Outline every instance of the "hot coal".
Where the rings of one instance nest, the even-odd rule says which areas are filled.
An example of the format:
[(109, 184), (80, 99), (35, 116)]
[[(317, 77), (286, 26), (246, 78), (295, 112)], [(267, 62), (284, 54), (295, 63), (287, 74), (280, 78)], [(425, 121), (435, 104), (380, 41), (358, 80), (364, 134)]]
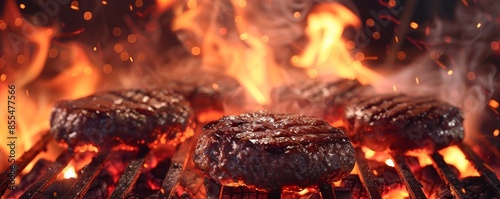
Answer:
[[(490, 188), (488, 184), (485, 180), (484, 178), (476, 176), (472, 177), (467, 177), (461, 180), (462, 185), (465, 190), (465, 194), (467, 198), (482, 199), (499, 199), (496, 195), (496, 193), (493, 188)], [(452, 199), (454, 198), (450, 191), (446, 189), (441, 189), (443, 190), (439, 191), (436, 198), (443, 199)]]
[(172, 144), (176, 144), (193, 135), (193, 120), (194, 116), (189, 104), (182, 95), (176, 93), (170, 90), (163, 89), (149, 90), (134, 89), (130, 90), (110, 91), (97, 93), (86, 97), (74, 100), (63, 100), (56, 103), (52, 113), (50, 122), (51, 126), (50, 132), (56, 139), (66, 143), (71, 147), (75, 147), (81, 145), (91, 144), (100, 148), (107, 147), (111, 147), (120, 144), (125, 144), (133, 146), (143, 146), (152, 147), (161, 142), (166, 142)]
[(225, 116), (218, 120), (208, 123), (203, 129), (198, 141), (193, 159), (196, 167), (209, 177), (227, 186), (245, 186), (265, 190), (279, 190), (283, 188), (309, 187), (321, 184), (328, 184), (347, 176), (354, 167), (354, 150), (349, 140), (341, 129), (331, 127), (327, 122), (316, 117), (286, 114), (275, 114), (262, 111), (234, 116)]
[(135, 158), (136, 158), (136, 153), (132, 151), (119, 150), (112, 153), (112, 154), (109, 160), (105, 162), (103, 170), (101, 171), (97, 177), (98, 180), (104, 181), (107, 185), (108, 189), (108, 193), (112, 193), (120, 177), (124, 172), (129, 163)]
[[(373, 92), (373, 88), (370, 86), (362, 85), (359, 81), (355, 80), (342, 79), (342, 80), (328, 82), (317, 80), (311, 80), (301, 81), (286, 85), (273, 90), (272, 95), (273, 104), (281, 109), (298, 113), (302, 113), (307, 112), (308, 115), (312, 115), (320, 117), (332, 123), (336, 121), (343, 120), (346, 105), (354, 98)], [(296, 106), (291, 108), (288, 106)]]
[(235, 79), (226, 75), (212, 72), (193, 72), (195, 73), (181, 74), (177, 74), (168, 78), (168, 80), (164, 85), (164, 87), (175, 90), (183, 95), (187, 99), (190, 101), (194, 111), (198, 117), (202, 117), (201, 115), (205, 113), (216, 113), (214, 118), (205, 118), (207, 119), (214, 120), (222, 116), (224, 112), (224, 102), (228, 96), (232, 94), (236, 89), (240, 88), (239, 82)]
[[(446, 190), (447, 188), (446, 184), (442, 181), (434, 167), (432, 165), (428, 165), (415, 172), (415, 176), (423, 186), (422, 189), (428, 198), (436, 198), (436, 194), (437, 194), (443, 190)], [(456, 175), (459, 175), (459, 171), (454, 166), (450, 165), (447, 165), (453, 170)]]
[[(44, 192), (41, 197), (41, 198), (46, 199), (51, 199), (64, 198), (64, 196), (70, 189), (73, 184), (76, 180), (75, 178), (71, 178), (69, 179), (65, 179), (57, 181), (51, 184)], [(108, 194), (107, 188), (107, 184), (103, 181), (97, 179), (97, 180), (93, 181), (90, 187), (87, 192), (83, 197), (85, 199), (103, 199), (107, 198)]]
[(161, 187), (163, 179), (165, 178), (167, 172), (171, 162), (171, 159), (168, 159), (160, 161), (155, 168), (143, 169), (139, 177), (136, 182), (132, 191), (133, 193), (136, 192), (141, 193), (145, 190), (157, 190)]
[(184, 190), (188, 191), (188, 192), (196, 198), (206, 198), (206, 191), (204, 185), (204, 176), (197, 171), (193, 169), (186, 168), (182, 174), (181, 178), (180, 179), (180, 186), (184, 187)]
[(131, 193), (126, 196), (126, 199), (158, 199), (161, 197), (158, 197), (158, 193), (157, 191), (153, 191), (148, 189), (144, 190), (143, 190), (139, 193)]
[[(372, 160), (368, 160), (367, 162), (372, 173), (374, 177), (374, 181), (378, 187), (379, 191), (382, 195), (389, 195), (394, 192), (405, 188), (404, 184), (398, 175), (396, 170), (392, 167), (388, 166), (384, 163)], [(349, 175), (349, 176), (341, 180), (341, 187), (347, 188), (352, 191), (353, 198), (360, 199), (364, 199), (369, 198), (367, 193), (358, 175)]]
[(418, 149), (425, 149), (429, 151), (433, 151), (441, 149), (453, 144), (460, 143), (464, 137), (462, 112), (458, 108), (432, 97), (418, 97), (395, 94), (387, 94), (364, 97), (360, 97), (353, 99), (346, 109), (346, 117), (349, 124), (347, 133), (355, 145), (361, 145), (366, 146), (375, 151), (383, 151), (388, 150), (403, 152)]

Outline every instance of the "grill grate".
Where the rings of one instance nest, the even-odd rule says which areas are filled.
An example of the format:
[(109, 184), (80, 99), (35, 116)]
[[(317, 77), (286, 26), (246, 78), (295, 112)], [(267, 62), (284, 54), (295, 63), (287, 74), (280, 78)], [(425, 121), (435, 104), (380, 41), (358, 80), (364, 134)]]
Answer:
[(421, 188), (422, 186), (415, 177), (412, 173), (408, 165), (407, 165), (403, 156), (399, 154), (390, 154), (392, 155), (396, 170), (401, 178), (402, 178), (408, 192), (412, 198), (417, 199), (422, 199), (426, 198), (425, 194)]
[[(47, 133), (49, 132), (44, 132), (44, 133), (41, 139), (37, 142), (35, 144), (32, 148), (23, 154), (20, 158), (16, 160), (16, 164), (18, 169), (18, 171), (22, 171), (39, 153), (45, 150), (46, 150), (46, 146), (49, 141), (51, 140), (51, 136)], [(2, 196), (5, 192), (8, 186), (9, 179), (8, 175), (8, 171), (6, 171), (2, 174), (0, 174), (0, 196)], [(16, 173), (19, 174), (19, 172)]]
[(111, 155), (108, 153), (103, 152), (99, 152), (97, 156), (93, 159), (91, 163), (85, 167), (82, 171), (82, 175), (79, 176), (76, 181), (72, 186), (72, 187), (69, 191), (64, 197), (65, 198), (82, 198), (88, 190), (93, 181), (94, 181), (104, 166), (104, 162), (108, 160), (109, 159)]
[[(188, 152), (193, 148), (193, 139), (189, 139), (178, 147), (176, 152), (172, 158), (168, 171), (162, 182), (160, 190), (155, 195), (159, 198), (192, 199), (192, 195), (178, 187), (181, 175), (185, 168), (189, 159)], [(73, 182), (64, 198), (82, 198), (103, 168), (106, 161), (111, 157), (113, 153), (99, 152), (83, 170), (78, 178)], [(225, 198), (280, 198), (284, 194), (280, 192), (261, 192), (242, 187), (225, 187), (210, 179), (205, 179), (206, 194), (208, 199)], [(49, 186), (74, 157), (74, 153), (70, 151), (64, 151), (20, 198), (38, 198)], [(128, 165), (125, 171), (121, 176), (110, 198), (126, 198), (133, 187), (140, 173), (145, 160), (151, 154), (147, 153), (139, 153)], [(440, 179), (444, 182), (455, 198), (467, 198), (467, 193), (458, 177), (446, 163), (440, 154), (436, 153), (430, 155), (433, 161), (433, 166), (439, 174)], [(481, 177), (488, 183), (488, 187), (500, 198), (500, 181), (492, 169), (479, 158), (467, 144), (457, 145), (478, 171)], [(426, 198), (421, 185), (409, 168), (405, 160), (405, 156), (397, 154), (391, 154), (399, 176), (404, 182), (409, 194), (413, 198)], [(382, 198), (380, 192), (365, 158), (364, 153), (360, 148), (356, 148), (356, 160), (360, 179), (368, 197), (373, 199)], [(19, 171), (25, 168), (38, 154), (46, 149), (46, 145), (52, 139), (46, 134), (28, 151), (16, 161)], [(333, 187), (329, 185), (320, 186), (320, 192), (316, 194), (314, 198), (352, 198), (352, 191), (341, 187)], [(4, 194), (8, 183), (8, 177), (5, 173), (0, 176), (0, 196)]]
[(33, 185), (20, 197), (20, 199), (39, 198), (40, 198), (40, 196), (43, 192), (55, 179), (60, 172), (67, 166), (71, 159), (74, 153), (69, 151), (65, 151), (59, 155), (55, 162), (51, 165), (50, 166), (41, 177), (37, 179)]
[(463, 193), (463, 188), (456, 175), (455, 174), (443, 159), (442, 155), (441, 155), (437, 153), (433, 153), (431, 156), (433, 160), (433, 165), (442, 180), (444, 181), (446, 185), (450, 187), (451, 191), (455, 197), (456, 198), (466, 198), (464, 191)]
[[(103, 168), (105, 163), (111, 157), (113, 153), (107, 153), (103, 151), (98, 153), (92, 160), (90, 164), (83, 168), (81, 174), (75, 182), (71, 185), (71, 189), (65, 194), (63, 198), (83, 198), (94, 181)], [(49, 167), (20, 198), (24, 199), (39, 198), (43, 192), (47, 189), (62, 171), (67, 166), (74, 156), (74, 153), (70, 151), (63, 151), (58, 157)], [(129, 163), (109, 198), (125, 198), (132, 189), (143, 167), (144, 161), (151, 154), (147, 153), (139, 153), (136, 158)], [(182, 158), (186, 161), (178, 162), (172, 161), (162, 187), (162, 190), (156, 194), (161, 198), (173, 198), (175, 194), (175, 188), (186, 165), (187, 160), (186, 151), (192, 142), (189, 140), (181, 144), (180, 148), (187, 148), (183, 150), (178, 150), (174, 156), (178, 159)], [(38, 154), (44, 150), (51, 138), (47, 133), (38, 142), (17, 161), (19, 170), (20, 171), (26, 167)], [(8, 177), (5, 172), (1, 177), (1, 192), (0, 197), (4, 195), (8, 182)], [(186, 198), (184, 193), (182, 197)], [(170, 190), (165, 192), (163, 190)]]
[(139, 176), (146, 157), (142, 157), (135, 159), (129, 164), (124, 172), (121, 176), (118, 182), (117, 186), (112, 193), (110, 198), (125, 198), (125, 197), (132, 189)]
[(466, 156), (473, 164), (478, 171), (481, 175), (481, 177), (485, 179), (488, 182), (490, 189), (495, 190), (496, 196), (500, 198), (500, 182), (496, 175), (491, 168), (484, 163), (472, 150), (470, 147), (462, 143), (458, 145), (461, 150), (463, 151)]
[(373, 199), (381, 199), (382, 197), (374, 180), (373, 175), (371, 175), (371, 173), (367, 163), (366, 162), (365, 155), (361, 148), (356, 148), (356, 162), (358, 169), (360, 172), (360, 178), (362, 182), (364, 185), (369, 197)]

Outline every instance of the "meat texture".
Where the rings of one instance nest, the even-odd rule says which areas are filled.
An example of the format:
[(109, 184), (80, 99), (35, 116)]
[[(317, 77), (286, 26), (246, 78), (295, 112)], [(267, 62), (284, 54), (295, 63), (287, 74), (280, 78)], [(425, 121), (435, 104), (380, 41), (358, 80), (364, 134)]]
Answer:
[(193, 135), (194, 122), (193, 121), (193, 112), (189, 105), (182, 95), (166, 89), (146, 90), (135, 89), (131, 90), (125, 90), (101, 92), (82, 98), (74, 100), (63, 100), (56, 103), (51, 115), (51, 128), (50, 133), (58, 140), (65, 142), (72, 148), (84, 145), (91, 144), (100, 148), (107, 147), (111, 147), (121, 144), (126, 144), (132, 146), (140, 146), (153, 147), (159, 143), (163, 143), (176, 144)]
[(217, 73), (203, 72), (194, 73), (189, 73), (177, 74), (174, 76), (168, 77), (168, 81), (163, 86), (169, 89), (172, 89), (182, 94), (185, 98), (189, 100), (198, 119), (205, 121), (211, 121), (220, 118), (224, 112), (224, 101), (235, 92), (234, 91), (241, 87), (237, 80), (226, 75)]
[(337, 81), (328, 81), (313, 80), (300, 81), (289, 85), (283, 86), (273, 90), (272, 97), (274, 106), (287, 112), (298, 113), (317, 116), (322, 118), (333, 124), (344, 119), (345, 106), (354, 98), (373, 92), (373, 88), (371, 86), (363, 85), (357, 80), (342, 79)]
[(209, 177), (227, 186), (247, 186), (263, 190), (273, 190), (301, 188), (330, 183), (348, 175), (354, 166), (354, 150), (349, 140), (341, 129), (332, 127), (325, 121), (315, 117), (301, 115), (281, 114), (275, 114), (263, 111), (233, 116), (225, 116), (220, 119), (207, 124), (204, 128), (198, 140), (194, 156), (195, 166)]
[(458, 108), (432, 97), (422, 96), (418, 97), (396, 94), (386, 94), (353, 99), (347, 107), (346, 112), (346, 118), (348, 122), (348, 129), (347, 133), (354, 145), (364, 145), (376, 151), (384, 151), (388, 149), (392, 151), (404, 152), (417, 149), (424, 149), (430, 152), (441, 149), (453, 144), (461, 142), (464, 136), (463, 127), (463, 119), (461, 111)]

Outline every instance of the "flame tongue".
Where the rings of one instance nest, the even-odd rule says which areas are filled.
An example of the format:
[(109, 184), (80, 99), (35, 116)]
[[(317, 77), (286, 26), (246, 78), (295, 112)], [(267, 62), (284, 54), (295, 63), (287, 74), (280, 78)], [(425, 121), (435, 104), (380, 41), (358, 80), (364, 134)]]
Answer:
[[(273, 88), (298, 78), (305, 78), (304, 69), (311, 79), (318, 76), (327, 77), (356, 78), (360, 76), (370, 77), (374, 82), (378, 75), (363, 67), (360, 62), (353, 59), (342, 38), (342, 34), (346, 26), (360, 24), (359, 19), (349, 9), (338, 3), (323, 3), (317, 4), (310, 2), (297, 4), (290, 1), (277, 2), (259, 1), (234, 1), (224, 0), (213, 2), (214, 1), (198, 0), (195, 4), (187, 2), (186, 10), (174, 19), (173, 29), (180, 32), (180, 36), (186, 46), (195, 56), (201, 55), (205, 69), (214, 70), (222, 70), (239, 81), (246, 90), (258, 104), (265, 105), (270, 103), (270, 93)], [(311, 41), (300, 55), (289, 55), (292, 45), (301, 48), (296, 42), (303, 37), (305, 33)], [(292, 74), (292, 64), (302, 71), (300, 75)], [(302, 16), (307, 16), (307, 29), (301, 22)], [(310, 13), (306, 12), (313, 6), (315, 6)], [(300, 7), (299, 11), (292, 12)]]
[[(83, 46), (73, 42), (65, 44), (53, 42), (53, 38), (57, 36), (57, 28), (53, 27), (48, 28), (32, 24), (28, 18), (23, 18), (15, 1), (9, 0), (1, 17), (0, 24), (6, 23), (0, 32), (3, 50), (5, 57), (1, 56), (0, 61), (5, 63), (5, 67), (1, 65), (2, 72), (0, 86), (5, 89), (9, 83), (15, 85), (15, 105), (16, 122), (15, 135), (18, 139), (16, 149), (16, 159), (32, 147), (35, 142), (49, 126), (49, 121), (52, 104), (57, 100), (67, 98), (75, 98), (84, 96), (94, 92), (99, 81), (99, 69), (92, 63)], [(27, 166), (25, 171), (29, 171), (36, 161), (42, 157), (52, 161), (60, 150), (56, 144), (51, 142), (48, 146), (48, 152), (40, 155)], [(7, 121), (7, 112), (1, 112), (0, 117)], [(7, 91), (0, 93), (0, 98), (7, 99)], [(6, 137), (1, 137), (0, 141), (7, 143)], [(1, 164), (0, 169), (5, 169), (6, 164)], [(3, 150), (8, 149), (3, 146)]]
[[(211, 2), (213, 1), (197, 1), (197, 4), (187, 4), (188, 10), (175, 18), (173, 25), (173, 29), (178, 31), (183, 30), (190, 33), (190, 37), (186, 36), (184, 42), (187, 47), (192, 49), (193, 55), (198, 55), (198, 50), (201, 46), (201, 53), (205, 70), (221, 70), (238, 80), (242, 86), (244, 86), (249, 94), (260, 104), (269, 104), (269, 94), (272, 88), (278, 85), (284, 81), (286, 75), (282, 68), (278, 67), (274, 54), (267, 43), (269, 36), (262, 33), (258, 26), (254, 26), (249, 16), (254, 12), (259, 12), (259, 9), (248, 9), (257, 7), (258, 2), (246, 2), (243, 4), (238, 1), (226, 2), (233, 7), (229, 10), (226, 5), (220, 5), (224, 1)], [(211, 9), (211, 13), (206, 11)]]
[(77, 176), (74, 166), (70, 165), (69, 166), (65, 168), (63, 172), (64, 176), (65, 179), (74, 178), (78, 177)]
[(291, 62), (297, 67), (306, 69), (309, 77), (313, 78), (317, 77), (332, 78), (345, 78), (352, 79), (356, 78), (363, 83), (374, 82), (382, 77), (373, 71), (363, 66), (359, 60), (355, 60), (348, 49), (346, 43), (342, 37), (345, 28), (349, 26), (360, 26), (359, 18), (346, 7), (338, 3), (324, 3), (316, 6), (307, 17), (308, 25), (306, 29), (306, 34), (310, 40), (308, 45), (302, 54), (293, 56)]
[[(317, 65), (317, 69), (329, 70), (332, 71), (332, 67), (347, 67), (354, 61), (345, 47), (345, 44), (342, 40), (342, 34), (345, 27), (349, 25), (359, 25), (359, 19), (349, 10), (345, 7), (337, 3), (325, 3), (317, 6), (308, 16), (308, 25), (306, 29), (306, 33), (310, 40), (310, 42), (308, 46), (295, 62), (296, 67), (310, 68)], [(340, 63), (336, 65), (331, 65), (333, 62)]]

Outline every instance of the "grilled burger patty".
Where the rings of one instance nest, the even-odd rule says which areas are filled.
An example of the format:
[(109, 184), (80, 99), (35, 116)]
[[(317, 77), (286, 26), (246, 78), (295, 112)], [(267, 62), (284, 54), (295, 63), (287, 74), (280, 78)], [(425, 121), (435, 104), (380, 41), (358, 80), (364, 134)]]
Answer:
[(162, 143), (167, 142), (171, 144), (176, 144), (193, 135), (193, 112), (186, 100), (181, 95), (169, 90), (164, 89), (148, 90), (135, 89), (131, 90), (126, 90), (102, 92), (98, 93), (82, 98), (74, 100), (63, 100), (56, 103), (53, 109), (50, 122), (51, 126), (50, 133), (58, 140), (65, 142), (72, 148), (81, 145), (91, 144), (97, 147), (111, 147), (118, 144), (125, 144), (133, 146), (144, 146), (153, 147), (160, 142)]
[(353, 168), (355, 160), (353, 147), (342, 130), (332, 127), (326, 122), (318, 118), (300, 115), (276, 114), (260, 111), (236, 116), (225, 116), (218, 120), (208, 123), (203, 129), (197, 144), (194, 156), (195, 166), (209, 177), (227, 186), (247, 186), (264, 190), (279, 190), (283, 188), (302, 188), (322, 184), (327, 184), (347, 176)]
[[(364, 95), (373, 91), (371, 86), (362, 85), (359, 81), (355, 80), (342, 79), (337, 81), (326, 82), (318, 80), (307, 80), (283, 86), (273, 90), (273, 102), (275, 106), (281, 106), (288, 103), (297, 103), (298, 105), (295, 110), (290, 110), (293, 112), (297, 112), (301, 113), (305, 111), (309, 111), (308, 114), (320, 117), (331, 123), (344, 119), (345, 105), (358, 96)], [(287, 112), (291, 109), (287, 108)]]
[(348, 122), (348, 129), (347, 134), (355, 144), (366, 146), (376, 151), (383, 151), (387, 149), (395, 151), (403, 152), (416, 149), (438, 150), (462, 141), (464, 136), (463, 119), (461, 112), (458, 108), (444, 102), (431, 97), (418, 97), (394, 94), (388, 94), (357, 98), (347, 106), (346, 113), (346, 118)]

